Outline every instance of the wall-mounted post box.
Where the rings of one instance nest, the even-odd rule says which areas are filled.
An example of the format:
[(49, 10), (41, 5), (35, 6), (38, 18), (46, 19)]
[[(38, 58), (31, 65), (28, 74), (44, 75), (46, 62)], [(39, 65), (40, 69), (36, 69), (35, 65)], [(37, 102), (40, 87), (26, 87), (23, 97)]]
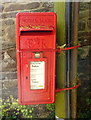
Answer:
[(23, 105), (36, 104), (42, 104), (53, 103), (55, 98), (55, 62), (56, 56), (55, 58), (56, 42), (56, 17), (55, 13), (51, 12), (47, 12), (49, 13), (18, 13), (16, 17), (16, 44), (17, 56), (17, 60), (18, 80), (18, 91), (19, 103)]

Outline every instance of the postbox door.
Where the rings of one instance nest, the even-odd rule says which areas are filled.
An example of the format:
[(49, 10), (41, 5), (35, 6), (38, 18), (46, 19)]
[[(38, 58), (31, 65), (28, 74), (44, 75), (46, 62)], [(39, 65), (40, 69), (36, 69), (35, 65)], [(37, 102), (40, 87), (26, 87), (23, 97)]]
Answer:
[[(53, 65), (51, 64), (52, 56), (54, 55), (50, 53), (52, 52), (45, 53), (47, 52), (41, 53), (44, 55), (40, 58), (35, 58), (31, 55), (35, 53), (29, 52), (24, 52), (22, 53), (21, 54), (21, 74), (22, 72), (21, 76), (22, 78), (20, 79), (23, 79), (21, 83), (21, 90), (22, 98), (21, 100), (23, 101), (19, 101), (21, 105), (22, 104), (36, 104), (53, 103), (54, 101), (54, 95), (53, 95), (54, 93), (51, 89), (53, 90), (54, 86), (53, 85), (55, 84), (53, 80), (53, 74), (52, 76), (53, 70), (52, 72), (51, 68)], [(47, 57), (46, 55), (47, 53)], [(49, 87), (50, 89), (48, 89)]]

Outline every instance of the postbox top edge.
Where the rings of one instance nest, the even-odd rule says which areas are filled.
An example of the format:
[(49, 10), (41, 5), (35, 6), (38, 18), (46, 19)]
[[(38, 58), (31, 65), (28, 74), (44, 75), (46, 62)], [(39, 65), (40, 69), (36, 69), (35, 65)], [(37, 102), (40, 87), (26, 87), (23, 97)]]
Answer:
[(16, 17), (23, 15), (37, 15), (35, 16), (40, 15), (52, 15), (56, 17), (56, 13), (54, 12), (18, 12), (16, 15)]

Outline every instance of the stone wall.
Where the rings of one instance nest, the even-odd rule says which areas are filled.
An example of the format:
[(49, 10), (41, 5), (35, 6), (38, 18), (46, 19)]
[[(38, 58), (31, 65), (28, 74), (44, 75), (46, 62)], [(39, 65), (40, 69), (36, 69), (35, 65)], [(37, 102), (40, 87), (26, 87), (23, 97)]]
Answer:
[(79, 41), (85, 42), (87, 44), (91, 43), (90, 41), (91, 37), (91, 2), (82, 2), (84, 3), (80, 3), (79, 16), (79, 30), (78, 28), (79, 34), (78, 33), (79, 36)]
[(87, 119), (91, 118), (91, 104), (88, 104), (87, 100), (91, 101), (91, 74), (90, 70), (91, 72), (91, 63), (90, 65), (91, 53), (90, 55), (91, 51), (91, 2), (87, 3), (83, 3), (85, 2), (81, 3), (80, 4), (79, 24), (79, 33), (78, 31), (79, 38), (79, 42), (81, 42), (81, 43), (86, 46), (81, 47), (83, 48), (78, 48), (78, 74), (81, 84), (81, 85), (78, 89), (77, 106), (77, 118), (84, 118), (82, 119), (89, 118)]
[[(82, 75), (80, 76), (82, 80), (82, 83), (84, 79), (84, 87), (87, 87), (85, 86), (87, 82), (88, 85), (89, 83), (89, 73), (88, 75), (89, 71), (89, 61), (90, 55), (89, 57), (90, 53), (89, 55), (90, 50), (91, 40), (91, 2), (87, 3), (83, 3), (85, 2), (81, 3), (80, 3), (79, 18), (79, 25), (78, 34), (78, 38), (79, 42), (80, 42), (84, 45), (83, 47), (78, 49), (78, 63), (81, 63), (79, 62), (83, 63), (83, 64), (79, 64), (79, 66), (77, 66), (81, 69), (77, 69), (79, 70), (77, 71), (81, 73), (85, 75), (84, 76)], [(84, 62), (88, 62), (86, 63), (84, 64)], [(86, 70), (87, 68), (87, 71), (84, 70)], [(84, 71), (84, 74), (83, 72)], [(84, 77), (81, 77), (82, 76)]]
[(0, 56), (2, 56), (2, 62), (0, 62), (0, 69), (2, 66), (2, 69), (0, 71), (0, 78), (2, 81), (3, 92), (2, 90), (3, 95), (2, 97), (4, 98), (10, 95), (14, 95), (12, 96), (17, 97), (17, 77), (16, 60), (16, 41), (15, 43), (16, 36), (16, 32), (15, 34), (16, 28), (16, 21), (15, 23), (16, 18), (16, 14), (19, 12), (49, 12), (53, 11), (53, 3), (51, 2), (30, 2), (28, 3), (29, 0), (26, 2), (22, 2), (22, 3), (19, 1), (5, 0), (0, 3), (0, 31), (3, 31), (1, 32), (0, 33), (0, 43), (2, 43), (2, 51), (0, 52)]

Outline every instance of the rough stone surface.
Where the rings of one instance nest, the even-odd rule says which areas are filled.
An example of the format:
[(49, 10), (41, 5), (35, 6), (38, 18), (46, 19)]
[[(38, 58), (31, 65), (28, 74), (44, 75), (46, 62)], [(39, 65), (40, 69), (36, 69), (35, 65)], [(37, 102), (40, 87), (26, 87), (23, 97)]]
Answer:
[(0, 12), (2, 12), (4, 8), (4, 7), (1, 3), (0, 8)]
[(5, 3), (16, 2), (18, 0), (1, 0), (1, 3)]
[[(12, 71), (12, 72), (15, 72), (16, 71), (16, 63), (14, 61), (10, 60), (8, 63), (7, 61), (3, 61), (2, 64), (0, 64), (0, 67), (2, 67), (2, 72), (11, 72)], [(1, 65), (2, 65), (2, 66)]]
[(2, 29), (0, 29), (0, 36), (2, 36)]
[(2, 11), (0, 14), (0, 18), (2, 19)]
[(23, 10), (24, 8), (24, 4), (9, 4), (8, 6), (4, 8), (4, 12), (7, 12), (19, 10)]
[(4, 7), (4, 12), (7, 12), (20, 10), (29, 9), (34, 9), (39, 7), (41, 5), (37, 2), (32, 2), (34, 3), (24, 4), (11, 4), (6, 7), (5, 9)]
[(7, 50), (8, 55), (16, 62), (16, 48), (11, 49), (13, 50)]
[(1, 74), (0, 72), (1, 77), (0, 75), (0, 80), (8, 80), (13, 79), (17, 79), (17, 72), (2, 72)]
[(2, 28), (0, 31), (1, 31), (0, 34), (0, 36), (4, 36), (5, 34), (5, 32)]
[(88, 28), (91, 29), (91, 18), (88, 18), (87, 23)]
[(87, 105), (86, 100), (89, 99), (90, 101), (91, 92), (90, 87), (91, 89), (90, 85), (91, 85), (90, 79), (91, 81), (91, 71), (90, 73), (91, 69), (90, 71), (91, 66), (89, 60), (91, 56), (89, 53), (91, 52), (90, 49), (90, 48), (87, 43), (91, 43), (90, 40), (91, 42), (91, 24), (90, 19), (91, 21), (91, 14), (90, 16), (91, 10), (91, 2), (87, 3), (88, 2), (84, 2), (80, 3), (79, 21), (79, 29), (78, 34), (79, 38), (78, 36), (79, 41), (83, 43), (83, 44), (86, 43), (85, 45), (87, 45), (82, 47), (83, 48), (78, 48), (78, 74), (81, 84), (81, 85), (78, 90), (77, 93), (78, 93), (77, 102), (78, 103), (77, 106), (77, 117), (78, 119), (81, 118), (79, 119), (83, 118), (85, 119), (83, 115), (85, 115), (87, 119), (89, 117), (88, 114), (89, 113), (91, 112), (87, 111), (89, 108)]
[(91, 8), (90, 10), (88, 9), (84, 11), (80, 11), (79, 14), (79, 18), (80, 20), (85, 18), (86, 20), (89, 16), (90, 11), (91, 13)]
[(50, 11), (49, 8), (42, 8), (40, 9), (32, 11), (34, 12), (49, 12)]
[(48, 7), (53, 8), (54, 4), (50, 2), (45, 2), (43, 5), (43, 7)]
[(17, 13), (19, 12), (10, 12), (8, 13), (3, 13), (2, 16), (3, 19), (8, 18), (15, 18)]
[(10, 25), (12, 26), (8, 26), (5, 31), (6, 39), (6, 40), (11, 42), (15, 42), (15, 37), (16, 39), (15, 34), (15, 25)]
[[(91, 9), (85, 9), (87, 10), (83, 10), (81, 11), (80, 9), (79, 16), (79, 25), (78, 23), (79, 30), (78, 28), (79, 32), (78, 30), (78, 37), (79, 35), (78, 39), (81, 41), (87, 40), (88, 42), (90, 40), (91, 28), (91, 21), (90, 23), (91, 19), (91, 15), (89, 14), (91, 11)], [(89, 8), (89, 7), (88, 6), (88, 8)]]
[(79, 5), (80, 11), (84, 11), (88, 9), (89, 9), (89, 8), (91, 4), (91, 2), (81, 2), (80, 7)]
[(2, 62), (1, 64), (0, 62), (0, 67), (2, 67), (2, 72), (15, 72), (16, 70), (16, 61), (15, 61), (9, 56), (7, 52), (4, 52), (6, 53), (2, 53), (4, 54), (4, 58)]
[(16, 22), (12, 19), (6, 19), (1, 21), (2, 23), (2, 27), (9, 25), (12, 25)]
[(81, 20), (80, 22), (79, 20), (79, 31), (84, 31), (86, 26), (86, 21), (85, 20)]
[(10, 79), (6, 81), (2, 81), (2, 97), (3, 99), (9, 97), (11, 95), (16, 98), (17, 98), (18, 93), (17, 90), (17, 79), (12, 79), (14, 80)]
[(5, 89), (17, 87), (17, 80), (9, 80), (7, 81), (3, 81), (3, 89)]
[(25, 5), (25, 9), (35, 9), (39, 7), (40, 7), (40, 3), (38, 2), (32, 2), (34, 3), (29, 3)]

